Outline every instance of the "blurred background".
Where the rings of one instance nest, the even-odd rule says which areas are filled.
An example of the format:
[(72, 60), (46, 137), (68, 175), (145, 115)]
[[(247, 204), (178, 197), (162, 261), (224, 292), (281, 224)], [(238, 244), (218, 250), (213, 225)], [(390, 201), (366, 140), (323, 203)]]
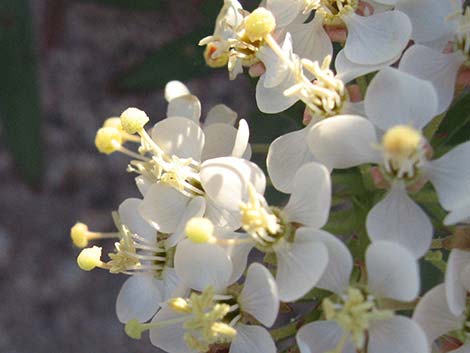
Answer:
[(127, 157), (99, 155), (94, 146), (95, 133), (106, 117), (120, 114), (126, 107), (135, 106), (145, 110), (154, 122), (165, 117), (166, 107), (162, 89), (169, 79), (183, 80), (201, 100), (204, 114), (215, 104), (224, 103), (252, 121), (251, 111), (256, 112), (252, 83), (242, 75), (234, 82), (229, 82), (226, 70), (210, 70), (203, 65), (202, 49), (197, 46), (198, 40), (211, 33), (216, 14), (224, 1), (206, 0), (166, 1), (161, 0), (0, 0), (0, 301), (0, 353), (86, 353), (157, 352), (146, 337), (141, 341), (134, 341), (126, 336), (115, 314), (115, 299), (126, 276), (115, 276), (103, 271), (83, 272), (78, 269), (75, 259), (79, 251), (72, 247), (68, 230), (78, 220), (87, 223), (92, 230), (111, 231), (113, 227), (110, 213), (127, 197), (138, 196), (132, 175), (126, 173)]

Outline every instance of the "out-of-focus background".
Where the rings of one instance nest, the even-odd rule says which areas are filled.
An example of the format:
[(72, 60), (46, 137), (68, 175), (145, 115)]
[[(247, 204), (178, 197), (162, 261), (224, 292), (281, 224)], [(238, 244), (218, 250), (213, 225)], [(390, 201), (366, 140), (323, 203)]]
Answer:
[(109, 231), (113, 229), (110, 213), (127, 197), (138, 195), (132, 176), (126, 172), (127, 157), (99, 155), (94, 146), (95, 133), (106, 117), (120, 114), (126, 107), (135, 106), (146, 111), (154, 122), (165, 117), (166, 105), (161, 88), (168, 79), (184, 80), (192, 92), (201, 99), (204, 113), (217, 103), (225, 103), (246, 118), (256, 111), (252, 83), (242, 75), (234, 82), (229, 82), (226, 69), (211, 70), (203, 65), (202, 49), (197, 46), (198, 39), (211, 33), (216, 14), (224, 1), (206, 0), (165, 1), (158, 0), (0, 0), (0, 353), (102, 353), (157, 352), (146, 337), (140, 342), (127, 337), (115, 314), (115, 299), (126, 276), (117, 276), (98, 270), (88, 273), (79, 270), (74, 259), (80, 251), (72, 247), (68, 230), (78, 220), (85, 222), (94, 230)]

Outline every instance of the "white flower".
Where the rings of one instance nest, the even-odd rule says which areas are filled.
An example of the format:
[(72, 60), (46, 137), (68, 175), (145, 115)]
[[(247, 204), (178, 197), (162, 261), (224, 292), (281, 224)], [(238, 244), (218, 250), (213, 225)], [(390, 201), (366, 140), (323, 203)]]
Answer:
[(464, 345), (458, 349), (450, 351), (456, 353), (466, 353), (470, 352), (470, 345), (468, 342), (468, 330), (469, 324), (468, 319), (464, 313), (456, 315), (451, 312), (446, 299), (446, 292), (444, 283), (433, 288), (423, 296), (415, 309), (413, 316), (413, 320), (419, 324), (427, 335), (428, 345), (431, 345), (436, 339), (445, 334), (452, 332), (465, 339)]
[[(342, 287), (338, 287), (336, 292), (340, 297), (339, 303), (334, 303), (329, 299), (324, 300), (323, 305), (326, 321), (317, 321), (303, 326), (298, 332), (296, 337), (301, 353), (324, 353), (329, 352), (342, 353), (353, 353), (364, 348), (370, 353), (392, 353), (397, 352), (420, 353), (429, 352), (425, 335), (419, 326), (411, 320), (403, 316), (395, 315), (392, 310), (380, 307), (381, 299), (387, 298), (402, 301), (412, 301), (419, 294), (419, 274), (418, 265), (412, 254), (400, 245), (390, 242), (378, 242), (369, 246), (366, 255), (366, 263), (368, 283), (367, 288), (360, 288), (348, 287), (348, 282), (343, 283)], [(350, 275), (352, 267), (344, 267), (341, 272), (344, 277)], [(344, 262), (351, 263), (352, 259), (348, 251), (341, 255), (350, 258)]]
[[(457, 147), (439, 159), (429, 161), (427, 155), (426, 142), (420, 130), (436, 115), (437, 99), (433, 88), (429, 83), (392, 68), (385, 68), (376, 75), (369, 87), (365, 100), (365, 110), (369, 119), (354, 115), (344, 115), (322, 121), (313, 127), (309, 135), (310, 148), (315, 157), (327, 166), (333, 168), (346, 168), (366, 163), (374, 163), (379, 165), (384, 176), (390, 182), (390, 190), (383, 200), (374, 206), (368, 215), (366, 227), (371, 241), (384, 240), (394, 240), (407, 247), (418, 257), (422, 256), (429, 248), (432, 236), (432, 225), (425, 213), (415, 204), (407, 194), (406, 188), (423, 179), (428, 179), (434, 185), (441, 205), (449, 211), (468, 203), (470, 184), (470, 164), (465, 161), (470, 152), (470, 143), (465, 143)], [(374, 125), (383, 132), (382, 141), (379, 143)]]
[(150, 339), (152, 344), (170, 353), (197, 352), (206, 352), (209, 344), (220, 343), (230, 343), (230, 353), (276, 353), (276, 348), (274, 342), (267, 330), (260, 325), (249, 325), (245, 323), (246, 314), (253, 317), (265, 326), (271, 326), (275, 321), (279, 307), (279, 301), (276, 286), (271, 274), (264, 266), (254, 263), (249, 267), (243, 288), (239, 293), (226, 291), (227, 284), (226, 279), (230, 277), (229, 269), (226, 269), (226, 275), (218, 278), (211, 278), (216, 281), (210, 284), (220, 289), (215, 293), (206, 286), (200, 295), (194, 292), (189, 298), (176, 298), (169, 301), (169, 305), (163, 308), (154, 318), (150, 326)]
[(450, 311), (457, 316), (462, 314), (466, 308), (467, 294), (470, 290), (470, 252), (468, 251), (457, 249), (453, 249), (449, 256), (446, 269), (445, 284), (446, 296)]

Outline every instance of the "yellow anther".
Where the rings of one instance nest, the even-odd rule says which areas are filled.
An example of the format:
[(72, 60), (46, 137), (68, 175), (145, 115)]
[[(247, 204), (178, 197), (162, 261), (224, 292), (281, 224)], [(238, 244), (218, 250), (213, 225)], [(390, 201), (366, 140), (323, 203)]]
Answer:
[(275, 18), (273, 14), (268, 10), (264, 8), (260, 7), (255, 10), (249, 15), (245, 19), (245, 33), (251, 42), (252, 41), (262, 40), (265, 36), (269, 34), (275, 29), (276, 25)]
[(88, 238), (87, 236), (89, 232), (87, 225), (83, 223), (78, 222), (71, 228), (70, 233), (70, 235), (74, 245), (77, 247), (81, 248), (85, 248), (88, 244)]
[(82, 250), (77, 258), (77, 264), (81, 269), (86, 271), (90, 271), (96, 267), (100, 267), (103, 263), (100, 259), (101, 258), (102, 248), (100, 247), (94, 246), (91, 248), (87, 248)]
[(402, 159), (409, 158), (416, 154), (422, 140), (422, 136), (419, 131), (409, 126), (403, 125), (397, 125), (386, 132), (383, 137), (382, 144), (383, 148), (389, 155), (393, 157)]
[(196, 243), (207, 243), (213, 236), (214, 231), (214, 227), (212, 223), (209, 219), (201, 217), (194, 217), (188, 221), (186, 225), (185, 231), (188, 238), (192, 241)]
[(191, 307), (185, 299), (181, 298), (173, 298), (168, 301), (168, 305), (174, 310), (181, 313), (191, 313), (192, 309)]
[(111, 117), (107, 119), (106, 119), (103, 124), (103, 127), (110, 127), (115, 128), (122, 131), (121, 120), (119, 117)]
[(142, 130), (145, 125), (149, 120), (147, 114), (143, 111), (139, 109), (131, 107), (127, 109), (122, 113), (120, 118), (122, 127), (124, 131), (130, 134), (134, 134)]
[(206, 64), (210, 67), (214, 68), (218, 68), (223, 67), (228, 64), (229, 58), (229, 56), (227, 52), (223, 52), (219, 53), (218, 52), (216, 56), (213, 55), (215, 54), (218, 48), (216, 44), (218, 42), (211, 42), (206, 45), (206, 47), (204, 51), (204, 57)]
[(121, 132), (117, 129), (113, 127), (103, 127), (98, 130), (95, 139), (95, 145), (99, 152), (106, 154), (110, 154), (120, 149), (122, 143), (122, 139)]
[(222, 322), (216, 322), (211, 325), (211, 330), (215, 335), (219, 336), (219, 335), (224, 337), (227, 338), (233, 339), (236, 335), (237, 333), (236, 329), (235, 329), (231, 326)]
[(128, 321), (125, 326), (125, 332), (129, 337), (134, 339), (137, 340), (141, 339), (142, 333), (142, 332), (146, 330), (146, 327), (143, 325), (137, 320), (133, 319), (133, 320)]

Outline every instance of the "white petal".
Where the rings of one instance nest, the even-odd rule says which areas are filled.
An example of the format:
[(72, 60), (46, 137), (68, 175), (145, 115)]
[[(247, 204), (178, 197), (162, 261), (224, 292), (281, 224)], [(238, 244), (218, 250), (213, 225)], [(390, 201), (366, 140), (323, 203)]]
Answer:
[(233, 149), (234, 144), (237, 134), (237, 129), (230, 125), (223, 123), (213, 123), (204, 128), (205, 139), (205, 143), (204, 148), (202, 152), (201, 160), (203, 161), (214, 158), (226, 156), (230, 156)]
[(436, 190), (440, 202), (443, 207), (448, 210), (457, 208), (470, 203), (470, 141), (457, 146), (440, 158), (432, 161), (425, 166), (426, 175), (430, 180)]
[(186, 224), (191, 218), (196, 217), (201, 217), (205, 214), (206, 203), (204, 197), (195, 197), (189, 201), (178, 223), (177, 227), (174, 231), (167, 239), (165, 243), (167, 247), (172, 247), (174, 246), (185, 237), (185, 230)]
[(304, 295), (315, 286), (323, 274), (328, 264), (328, 252), (326, 246), (311, 235), (308, 229), (303, 228), (299, 228), (296, 232), (294, 240), (292, 243), (282, 240), (277, 244), (275, 249), (278, 266), (276, 276), (276, 282), (278, 286), (279, 296), (282, 301), (288, 302), (296, 300)]
[[(396, 8), (404, 13), (408, 15), (413, 27), (411, 38), (418, 43), (428, 42), (439, 38), (447, 34), (455, 33), (456, 25), (455, 21), (450, 21), (446, 19), (453, 11), (452, 1), (446, 0), (414, 0), (412, 1), (399, 1)], [(422, 10), (426, 7), (426, 11)]]
[(400, 57), (401, 54), (385, 62), (373, 65), (360, 64), (353, 62), (346, 57), (344, 49), (341, 49), (335, 59), (335, 67), (337, 71), (337, 75), (336, 77), (346, 83), (351, 81), (356, 78), (364, 75), (371, 72), (377, 71), (396, 62)]
[(340, 295), (345, 291), (348, 286), (353, 267), (353, 259), (346, 245), (341, 240), (329, 233), (321, 230), (316, 230), (311, 232), (313, 237), (317, 240), (320, 241), (327, 247), (329, 260), (323, 275), (317, 284), (317, 287), (328, 290)]
[(243, 158), (246, 152), (248, 146), (249, 136), (249, 128), (247, 123), (246, 120), (242, 119), (240, 121), (235, 140), (231, 154), (232, 156), (240, 158)]
[(183, 117), (191, 120), (198, 123), (201, 115), (201, 104), (199, 100), (196, 96), (192, 95), (183, 95), (185, 96), (178, 97), (171, 100), (167, 108), (167, 117)]
[[(189, 349), (186, 344), (183, 337), (185, 332), (182, 321), (178, 323), (175, 323), (161, 326), (161, 327), (150, 330), (150, 340), (153, 345), (169, 353), (195, 353), (195, 351)], [(157, 313), (151, 323), (156, 323), (178, 319), (183, 317), (188, 314), (178, 313), (168, 307), (164, 307)]]
[(352, 115), (340, 115), (322, 121), (314, 125), (308, 136), (308, 143), (311, 151), (318, 161), (330, 168), (347, 168), (370, 162), (376, 162), (380, 160), (379, 152), (374, 147), (377, 143), (377, 138), (374, 126), (366, 119), (360, 116)]
[(367, 217), (366, 226), (369, 237), (372, 242), (383, 240), (396, 242), (402, 245), (412, 252), (416, 258), (423, 256), (428, 250), (431, 244), (431, 240), (433, 235), (433, 228), (430, 220), (423, 210), (408, 196), (404, 186), (395, 184), (385, 197), (372, 208)]
[(143, 201), (139, 199), (133, 198), (129, 198), (120, 204), (118, 211), (121, 223), (127, 226), (131, 232), (135, 233), (144, 238), (150, 242), (156, 242), (157, 235), (155, 229), (146, 221), (142, 217), (139, 212), (139, 208)]
[(241, 202), (247, 200), (248, 194), (247, 188), (249, 182), (253, 185), (258, 193), (263, 194), (266, 186), (266, 179), (261, 169), (255, 164), (246, 160), (233, 157), (222, 157), (208, 160), (202, 163), (200, 172), (201, 182), (203, 188), (209, 198), (222, 207), (231, 210), (238, 210)]
[(206, 199), (206, 208), (205, 217), (211, 220), (215, 227), (223, 228), (229, 230), (235, 230), (241, 227), (241, 216), (239, 210), (232, 210), (230, 211), (223, 208), (215, 203), (210, 199)]
[(376, 2), (380, 4), (389, 5), (396, 5), (399, 0), (373, 0)]
[(310, 127), (307, 127), (300, 130), (288, 133), (277, 138), (270, 144), (267, 159), (267, 169), (273, 185), (276, 189), (285, 193), (289, 193), (293, 191), (294, 185), (293, 180), (298, 170), (305, 164), (314, 160), (314, 158), (308, 147), (306, 138)]
[(181, 82), (179, 81), (171, 81), (166, 84), (165, 89), (165, 99), (169, 102), (174, 99), (185, 95), (189, 95), (190, 93), (189, 89)]
[(138, 189), (142, 196), (145, 196), (146, 193), (149, 188), (152, 184), (152, 183), (149, 179), (142, 175), (139, 175), (139, 176), (135, 178), (135, 182)]
[(249, 266), (243, 289), (239, 297), (239, 302), (243, 311), (253, 315), (259, 322), (268, 327), (272, 326), (276, 320), (279, 308), (279, 300), (277, 287), (274, 279), (270, 272), (262, 265), (258, 263), (254, 263)]
[(177, 246), (174, 260), (176, 272), (183, 282), (193, 289), (202, 291), (209, 286), (213, 286), (216, 291), (224, 290), (229, 283), (232, 272), (232, 264), (224, 249), (217, 245), (209, 244), (200, 244), (194, 243), (188, 239), (184, 239)]
[(165, 267), (163, 271), (162, 276), (163, 277), (162, 281), (164, 292), (163, 301), (166, 301), (175, 296), (180, 296), (179, 290), (180, 292), (183, 285), (182, 282), (179, 277), (178, 277), (174, 268)]
[[(309, 323), (301, 327), (296, 336), (297, 343), (301, 353), (324, 353), (334, 351), (344, 336), (346, 334), (335, 321), (317, 321), (315, 322)], [(348, 339), (341, 353), (356, 353), (356, 350), (351, 340)]]
[(345, 101), (341, 110), (341, 114), (350, 115), (354, 115), (365, 116), (365, 110), (364, 101), (354, 102), (346, 101), (346, 103)]
[(123, 323), (126, 323), (131, 320), (135, 319), (141, 322), (145, 322), (151, 319), (158, 310), (163, 299), (164, 292), (162, 282), (151, 275), (133, 275), (126, 280), (121, 288), (116, 301), (116, 311), (119, 321)]
[(436, 115), (437, 109), (437, 96), (432, 84), (406, 73), (390, 67), (381, 70), (374, 78), (369, 85), (365, 98), (365, 107), (367, 118), (382, 130), (386, 130), (396, 125), (410, 125), (418, 129), (422, 128)]
[(333, 54), (333, 45), (323, 26), (323, 19), (320, 15), (316, 14), (312, 22), (304, 24), (293, 24), (289, 26), (287, 30), (291, 33), (293, 41), (293, 50), (300, 58), (304, 58), (322, 63), (325, 57)]
[(433, 288), (422, 297), (414, 311), (413, 316), (413, 320), (419, 324), (425, 332), (428, 339), (429, 344), (442, 335), (459, 328), (463, 325), (464, 316), (455, 316), (451, 313), (447, 303), (444, 283)]
[(405, 48), (410, 38), (412, 28), (411, 23), (407, 16), (403, 13), (398, 11), (388, 11), (365, 17), (360, 16), (353, 13), (342, 17), (348, 29), (348, 36), (345, 45), (345, 53), (347, 58), (351, 61), (356, 63), (373, 65), (385, 62), (397, 57)]
[(260, 326), (250, 325), (238, 324), (235, 326), (237, 333), (230, 346), (229, 353), (276, 353), (276, 347), (274, 342), (271, 336), (268, 331), (264, 328)]
[(413, 254), (401, 245), (397, 243), (386, 241), (378, 241), (370, 245), (366, 252), (366, 262), (368, 278), (368, 288), (377, 298), (389, 298), (401, 301), (408, 302), (413, 300), (418, 296), (420, 288), (420, 281), (418, 264)]
[[(225, 250), (227, 254), (231, 260), (233, 267), (232, 275), (229, 282), (232, 283), (238, 280), (242, 276), (246, 269), (248, 260), (248, 256), (251, 251), (256, 244), (253, 242), (242, 242), (244, 243), (237, 244), (221, 245)], [(217, 229), (215, 233), (217, 238), (228, 239), (249, 239), (249, 236), (245, 233), (239, 233), (231, 231), (225, 231), (221, 229)]]
[(204, 144), (204, 134), (201, 128), (193, 121), (186, 118), (179, 117), (175, 117), (170, 119), (165, 119), (157, 123), (152, 130), (151, 137), (168, 155), (175, 155), (180, 158), (192, 158), (195, 160), (199, 161)]
[(394, 316), (393, 318), (385, 320), (377, 320), (372, 323), (369, 329), (369, 336), (368, 353), (394, 353), (398, 352), (417, 353), (426, 353), (430, 352), (425, 333), (417, 323), (406, 317), (402, 316)]
[(462, 314), (466, 306), (466, 291), (461, 280), (461, 274), (466, 264), (470, 264), (470, 252), (457, 249), (453, 249), (450, 253), (448, 260), (446, 269), (445, 282), (446, 296), (450, 311), (455, 315), (459, 315)]
[(185, 212), (188, 202), (191, 200), (172, 187), (161, 184), (153, 184), (149, 189), (142, 202), (139, 208), (139, 212), (144, 219), (151, 224), (154, 228), (163, 233), (173, 233), (177, 228)]
[(419, 78), (430, 81), (433, 85), (436, 91), (438, 98), (438, 103), (437, 114), (444, 112), (449, 106), (453, 99), (457, 75), (458, 71), (465, 59), (458, 53), (444, 54), (422, 45), (415, 44), (405, 52), (400, 62), (399, 68), (400, 70), (411, 74)]
[(210, 109), (210, 111), (208, 112), (204, 121), (204, 126), (208, 126), (214, 123), (223, 123), (233, 125), (237, 119), (238, 116), (237, 113), (225, 105), (223, 104), (219, 104)]
[(266, 0), (266, 8), (272, 12), (275, 17), (276, 21), (276, 27), (279, 28), (284, 27), (291, 23), (298, 15), (302, 10), (302, 1), (294, 0), (289, 1), (281, 0)]
[(328, 169), (321, 164), (315, 162), (311, 162), (302, 166), (297, 172), (292, 183), (294, 184), (292, 193), (288, 203), (284, 209), (285, 217), (291, 222), (299, 223), (305, 226), (320, 228), (324, 226), (328, 219), (331, 201), (331, 178)]
[[(289, 73), (289, 68), (269, 46), (261, 46), (257, 54), (258, 59), (264, 64), (265, 68), (265, 73), (262, 75), (263, 79), (263, 85), (266, 89), (270, 89), (280, 85)], [(289, 33), (285, 39), (282, 45), (282, 49), (288, 56), (292, 50), (292, 40)]]
[(470, 203), (467, 204), (462, 206), (456, 209), (450, 211), (450, 212), (446, 217), (443, 222), (446, 225), (453, 225), (459, 223), (463, 223), (470, 224)]

